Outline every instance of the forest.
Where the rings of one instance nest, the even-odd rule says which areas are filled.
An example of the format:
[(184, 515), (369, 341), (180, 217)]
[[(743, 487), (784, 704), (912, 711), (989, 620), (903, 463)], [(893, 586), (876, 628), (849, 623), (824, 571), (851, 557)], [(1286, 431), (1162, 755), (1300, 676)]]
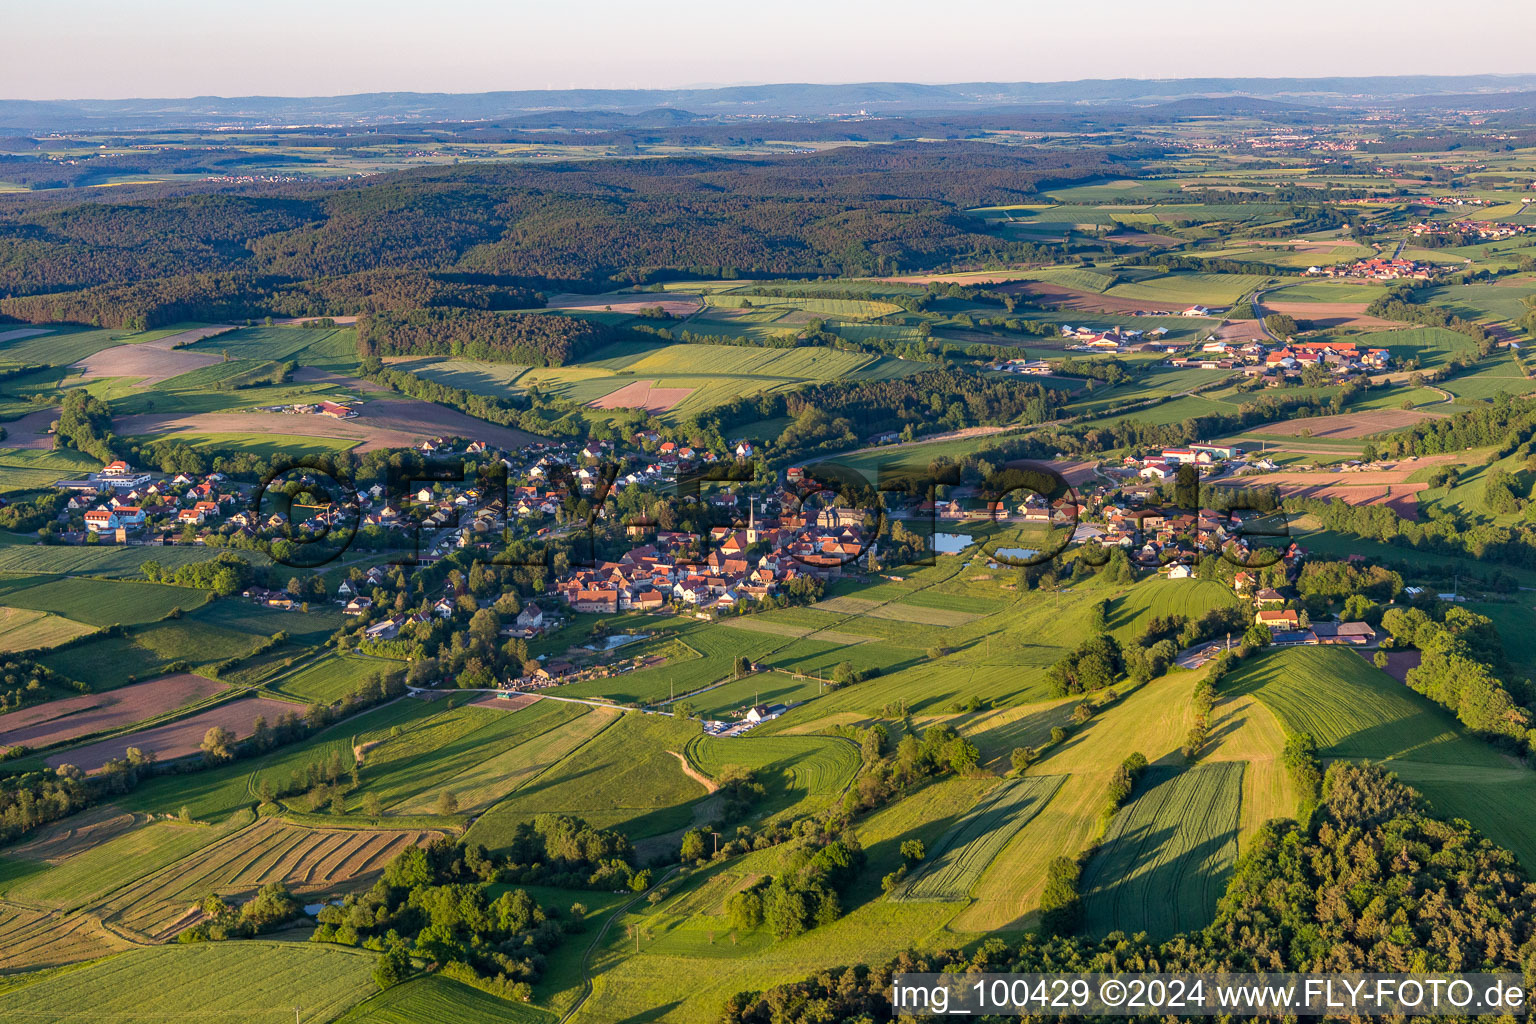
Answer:
[(154, 326), (183, 319), (210, 320), (438, 306), (497, 309), (525, 303), (538, 288), (600, 288), (680, 275), (851, 275), (936, 267), (967, 258), (1005, 259), (1034, 253), (1037, 247), (984, 234), (963, 210), (977, 205), (1025, 201), (1043, 187), (1129, 170), (1145, 153), (1139, 149), (1048, 150), (950, 143), (838, 149), (816, 154), (742, 159), (696, 157), (545, 165), (478, 164), (393, 172), (365, 182), (268, 182), (236, 192), (210, 182), (113, 191), (114, 202), (71, 192), (35, 204), (0, 198), (0, 314), (27, 321), (70, 320), (113, 326)]
[[(1478, 836), (1465, 821), (1446, 822), (1430, 815), (1418, 794), (1380, 767), (1335, 763), (1325, 775), (1322, 802), (1305, 825), (1283, 820), (1266, 824), (1240, 862), (1209, 927), (1159, 943), (1117, 932), (1097, 941), (1063, 933), (1031, 934), (1016, 944), (990, 937), (972, 951), (907, 952), (881, 964), (830, 968), (805, 980), (732, 997), (721, 1019), (728, 1024), (808, 1024), (815, 1021), (887, 1021), (895, 1019), (888, 997), (891, 975), (904, 972), (1154, 972), (1523, 971), (1536, 947), (1536, 885), (1526, 878), (1513, 855)], [(1116, 1020), (1158, 1020), (1150, 1015)]]

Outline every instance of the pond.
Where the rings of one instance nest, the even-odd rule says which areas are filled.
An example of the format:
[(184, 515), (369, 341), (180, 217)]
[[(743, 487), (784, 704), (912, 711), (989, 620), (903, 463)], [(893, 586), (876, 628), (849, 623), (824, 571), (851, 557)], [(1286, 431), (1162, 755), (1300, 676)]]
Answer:
[(610, 651), (623, 646), (651, 638), (652, 634), (618, 634), (608, 636), (596, 644), (584, 645), (583, 649), (596, 652), (603, 652)]
[(1018, 547), (1004, 547), (993, 549), (990, 553), (993, 557), (1008, 560), (1022, 561), (1032, 558), (1040, 553), (1038, 549)]
[(939, 554), (957, 554), (973, 543), (974, 539), (967, 534), (936, 532), (931, 537), (932, 548)]

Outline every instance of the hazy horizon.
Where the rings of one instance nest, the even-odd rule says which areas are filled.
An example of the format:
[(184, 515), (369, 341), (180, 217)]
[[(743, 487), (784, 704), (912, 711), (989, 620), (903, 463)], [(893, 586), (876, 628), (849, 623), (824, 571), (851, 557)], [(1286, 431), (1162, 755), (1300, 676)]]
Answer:
[(557, 8), (519, 9), (482, 0), (452, 0), (429, 13), (399, 0), (337, 0), (323, 5), (282, 0), (247, 9), (174, 0), (146, 0), (130, 9), (95, 0), (26, 7), (8, 15), (9, 58), (0, 67), (0, 99), (48, 100), (268, 96), (332, 96), (376, 92), (476, 93), (508, 90), (713, 88), (770, 83), (845, 84), (866, 83), (1057, 82), (1083, 79), (1503, 74), (1536, 73), (1527, 34), (1536, 27), (1536, 8), (1519, 0), (1493, 0), (1463, 25), (1427, 0), (1404, 0), (1385, 21), (1379, 12), (1308, 0), (1266, 12), (1203, 0), (1170, 0), (1154, 11), (1128, 0), (1105, 0), (1087, 16), (1074, 9), (1040, 9), (988, 0), (940, 19), (916, 0), (832, 7), (803, 0), (783, 0), (769, 16), (683, 0), (644, 15), (611, 0), (596, 0), (576, 20)]

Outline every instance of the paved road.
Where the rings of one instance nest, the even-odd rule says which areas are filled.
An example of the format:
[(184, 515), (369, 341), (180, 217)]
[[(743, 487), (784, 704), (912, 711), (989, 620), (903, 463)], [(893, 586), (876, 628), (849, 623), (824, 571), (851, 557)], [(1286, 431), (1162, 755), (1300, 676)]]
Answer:
[(1255, 291), (1251, 301), (1251, 305), (1265, 336), (1270, 340), (1276, 342), (1284, 341), (1273, 333), (1264, 321), (1265, 314), (1262, 304), (1265, 291)]

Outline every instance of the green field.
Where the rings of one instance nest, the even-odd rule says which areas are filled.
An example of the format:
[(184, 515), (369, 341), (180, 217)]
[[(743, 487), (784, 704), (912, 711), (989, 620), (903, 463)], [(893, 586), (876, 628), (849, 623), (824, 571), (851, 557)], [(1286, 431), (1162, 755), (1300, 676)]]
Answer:
[(151, 813), (175, 813), (184, 806), (196, 820), (221, 821), (256, 805), (263, 778), (278, 787), (288, 784), (294, 772), (302, 773), (309, 763), (325, 764), (334, 752), (346, 763), (356, 745), (388, 737), (395, 726), (404, 732), (442, 709), (422, 700), (404, 699), (382, 705), (330, 726), (299, 743), (289, 745), (257, 758), (241, 760), (188, 775), (155, 776), (115, 801), (115, 805), (127, 811)]
[(688, 742), (683, 753), (697, 770), (715, 779), (723, 778), (732, 767), (749, 768), (770, 788), (770, 800), (767, 806), (755, 808), (760, 817), (808, 799), (830, 797), (842, 792), (853, 779), (861, 765), (860, 752), (851, 740), (832, 736), (748, 736), (724, 738), (698, 735)]
[(51, 613), (0, 606), (0, 651), (12, 652), (46, 650), (94, 631), (94, 626)]
[[(63, 367), (120, 343), (133, 341), (137, 337), (131, 332), (113, 329), (89, 329), (67, 326), (53, 326), (45, 333), (0, 344), (0, 360), (24, 364), (40, 364)], [(0, 330), (0, 334), (19, 329), (27, 329), (27, 325), (13, 325)]]
[(922, 364), (904, 363), (893, 358), (817, 347), (761, 348), (749, 346), (623, 342), (607, 346), (580, 362), (563, 367), (531, 368), (463, 360), (434, 359), (414, 360), (402, 365), (423, 377), (481, 394), (501, 395), (536, 384), (543, 392), (582, 404), (595, 402), (637, 381), (650, 381), (653, 388), (686, 389), (688, 393), (662, 417), (672, 421), (748, 394), (782, 390), (813, 382), (841, 379), (881, 379), (920, 371)]
[(1229, 307), (1269, 279), (1258, 275), (1180, 272), (1117, 284), (1104, 294), (1114, 298), (1133, 299), (1166, 306), (1187, 305), (1197, 303), (1215, 307)]
[(0, 449), (0, 493), (51, 488), (59, 479), (79, 476), (100, 469), (100, 460), (70, 449)]
[(384, 990), (356, 1006), (341, 1019), (341, 1024), (473, 1024), (554, 1024), (554, 1015), (527, 1004), (507, 1001), (456, 981), (435, 975), (425, 975)]
[(333, 945), (252, 940), (163, 946), (135, 950), (76, 969), (52, 974), (0, 994), (0, 1020), (139, 1019), (219, 1020), (239, 1024), (279, 1024), (294, 1019), (296, 1006), (303, 1021), (318, 1024), (336, 1019), (348, 1007), (377, 990), (371, 978), (374, 954)]
[[(48, 864), (26, 856), (28, 871), (13, 870), (26, 855), (26, 847), (11, 852), (14, 882), (0, 883), (0, 890), (6, 898), (63, 910), (78, 908), (136, 880), (161, 869), (212, 844), (256, 820), (249, 809), (218, 828), (170, 821), (145, 822), (84, 848), (71, 848), (72, 852), (61, 857), (51, 851)], [(51, 829), (38, 834), (39, 839), (81, 824), (83, 815), (56, 825)]]
[(892, 894), (893, 899), (908, 901), (964, 901), (992, 861), (1041, 810), (1065, 781), (1065, 776), (1031, 775), (1024, 778), (1004, 782), (973, 807), (928, 850), (920, 868), (903, 888)]
[(1223, 692), (1254, 695), (1274, 712), (1288, 732), (1308, 732), (1316, 737), (1323, 757), (1378, 761), (1422, 792), (1442, 815), (1464, 818), (1494, 841), (1516, 853), (1526, 865), (1536, 864), (1536, 772), (1518, 766), (1491, 746), (1466, 735), (1452, 716), (1349, 651), (1326, 648), (1295, 648), (1266, 654), (1245, 664), (1223, 682)]
[[(138, 546), (114, 545), (50, 545), (29, 544), (0, 546), (0, 572), (19, 573), (74, 574), (142, 580), (142, 563), (152, 559), (168, 567), (204, 561), (211, 557), (207, 548), (188, 545), (157, 547), (150, 551)], [(271, 560), (262, 552), (243, 550), (238, 554), (257, 566), (269, 565)]]
[(465, 837), (493, 849), (503, 847), (511, 838), (516, 825), (544, 812), (574, 814), (601, 828), (619, 828), (635, 839), (674, 830), (692, 822), (692, 802), (705, 795), (704, 786), (685, 775), (679, 756), (688, 740), (699, 733), (697, 723), (675, 721), (668, 717), (630, 712), (539, 777), (536, 785), (513, 792), (479, 817)]
[(1151, 578), (1136, 584), (1127, 594), (1112, 601), (1106, 620), (1111, 630), (1120, 641), (1127, 642), (1138, 638), (1152, 617), (1182, 616), (1194, 621), (1213, 609), (1238, 605), (1239, 600), (1227, 586), (1216, 582), (1196, 579), (1174, 580)]
[[(164, 671), (169, 664), (183, 662), (194, 669), (207, 668), (225, 660), (247, 656), (279, 631), (288, 632), (292, 643), (319, 642), (340, 623), (340, 615), (329, 609), (307, 614), (264, 609), (232, 598), (217, 600), (178, 617), (160, 619), (130, 629), (122, 635), (93, 638), (46, 656), (42, 662), (64, 675), (99, 689), (118, 686)], [(151, 603), (146, 607), (163, 615), (186, 595), (203, 596), (203, 592), (159, 585), (72, 579), (70, 583), (145, 589)]]
[(704, 296), (707, 305), (731, 308), (764, 308), (776, 310), (803, 310), (814, 314), (859, 319), (868, 319), (900, 312), (901, 307), (892, 303), (869, 299), (844, 299), (768, 296), (746, 290), (725, 293), (714, 293)]
[[(252, 455), (271, 460), (283, 454), (299, 458), (331, 455), (357, 447), (362, 442), (353, 439), (262, 433), (230, 433), (175, 431), (156, 435), (151, 438), (137, 438), (136, 443), (146, 440), (169, 441), (197, 448)], [(300, 400), (315, 400), (314, 396), (303, 396)]]
[(323, 658), (272, 684), (271, 688), (285, 695), (312, 702), (331, 703), (344, 697), (354, 689), (357, 684), (391, 666), (378, 660), (344, 656), (332, 656)]
[(1410, 359), (1417, 359), (1419, 369), (1435, 369), (1447, 363), (1456, 355), (1475, 351), (1476, 345), (1470, 337), (1444, 328), (1430, 327), (1412, 327), (1407, 329), (1346, 336), (1359, 346), (1387, 348), (1396, 366), (1402, 366)]
[(176, 609), (188, 612), (206, 603), (211, 595), (204, 591), (166, 585), (110, 580), (33, 575), (29, 576), (0, 576), (0, 601), (4, 606), (50, 612), (96, 626), (131, 625), (158, 621)]
[(1527, 311), (1522, 299), (1536, 291), (1536, 279), (1529, 275), (1517, 275), (1494, 282), (1443, 286), (1429, 290), (1425, 298), (1420, 299), (1446, 308), (1467, 319), (1487, 321), (1509, 321), (1521, 318)]
[(355, 331), (351, 328), (322, 329), (291, 327), (254, 327), (245, 328), (211, 337), (190, 346), (192, 351), (226, 353), (231, 360), (294, 360), (304, 365), (314, 365), (313, 361), (334, 359), (343, 345), (355, 352)]
[(1228, 761), (1181, 769), (1156, 765), (1145, 770), (1133, 799), (1116, 814), (1097, 852), (1086, 865), (1080, 887), (1084, 906), (1083, 931), (1100, 937), (1113, 931), (1144, 932), (1157, 939), (1208, 924), (1236, 860), (1244, 764)]
[[(439, 705), (443, 710), (408, 727), (402, 736), (364, 740), (373, 744), (364, 755), (361, 790), (355, 796), (359, 807), (365, 793), (377, 793), (389, 814), (429, 814), (440, 792), (453, 791), (462, 813), (481, 810), (520, 785), (571, 749), (565, 738), (585, 737), (590, 731), (575, 724), (577, 720), (604, 713), (566, 702), (542, 701), (520, 710), (507, 710), (495, 701), (455, 708)], [(535, 745), (531, 753), (521, 748), (526, 742)], [(548, 735), (555, 743), (537, 742)]]
[(1309, 280), (1299, 283), (1285, 285), (1265, 292), (1264, 302), (1293, 303), (1369, 303), (1384, 294), (1385, 286), (1381, 283), (1361, 281), (1348, 281)]
[(1312, 733), (1323, 756), (1354, 759), (1395, 760), (1502, 767), (1508, 764), (1490, 747), (1462, 736), (1450, 715), (1379, 670), (1356, 652), (1335, 648), (1305, 647), (1270, 652), (1246, 662), (1223, 683), (1223, 692), (1255, 695), (1278, 716), (1288, 731)]

